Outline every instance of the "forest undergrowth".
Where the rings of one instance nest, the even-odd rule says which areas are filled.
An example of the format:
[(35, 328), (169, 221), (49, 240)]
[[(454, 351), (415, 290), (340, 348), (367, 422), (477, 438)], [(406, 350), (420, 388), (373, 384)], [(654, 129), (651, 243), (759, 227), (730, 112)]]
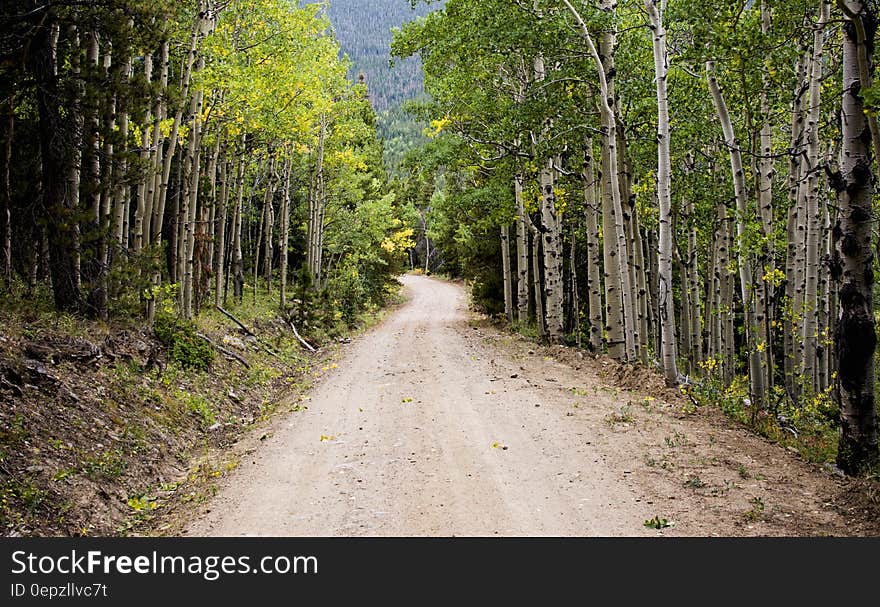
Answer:
[[(340, 349), (357, 333), (373, 325), (384, 315), (384, 306), (371, 304), (347, 322), (332, 301), (309, 302), (320, 314), (311, 314), (305, 325), (297, 325), (302, 337), (318, 351), (308, 352), (278, 309), (276, 300), (262, 291), (256, 301), (250, 296), (227, 310), (254, 335), (249, 335), (216, 309), (207, 310), (190, 322), (159, 311), (153, 331), (138, 321), (87, 322), (53, 310), (48, 295), (39, 291), (31, 297), (5, 297), (0, 304), (0, 488), (0, 534), (8, 536), (100, 536), (137, 534), (148, 528), (161, 530), (164, 512), (204, 501), (213, 494), (219, 477), (238, 466), (230, 448), (245, 434), (258, 432), (277, 412), (299, 412), (309, 407), (305, 394), (317, 379), (333, 368)], [(388, 305), (398, 301), (397, 287), (389, 286), (385, 294)]]

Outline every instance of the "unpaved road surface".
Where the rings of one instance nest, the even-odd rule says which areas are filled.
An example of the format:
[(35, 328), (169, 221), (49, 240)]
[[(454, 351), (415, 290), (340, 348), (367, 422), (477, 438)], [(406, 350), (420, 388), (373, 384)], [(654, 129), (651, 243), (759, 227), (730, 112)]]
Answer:
[[(372, 332), (356, 340), (310, 395), (307, 409), (278, 419), (267, 439), (225, 479), (217, 494), (185, 530), (186, 536), (491, 536), (778, 535), (859, 533), (858, 527), (834, 501), (843, 482), (780, 449), (712, 417), (680, 414), (680, 405), (608, 385), (599, 361), (564, 362), (521, 339), (480, 324), (468, 313), (465, 291), (455, 284), (409, 275), (403, 279), (410, 300)], [(675, 524), (660, 532), (643, 524), (657, 515)]]

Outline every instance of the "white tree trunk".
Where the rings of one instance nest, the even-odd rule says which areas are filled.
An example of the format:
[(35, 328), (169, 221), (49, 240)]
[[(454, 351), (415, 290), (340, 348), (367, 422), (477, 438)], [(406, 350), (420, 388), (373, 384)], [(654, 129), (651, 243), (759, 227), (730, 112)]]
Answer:
[(509, 322), (513, 322), (514, 318), (512, 280), (510, 250), (510, 241), (509, 226), (505, 225), (501, 227), (501, 241), (502, 263), (503, 285), (505, 310), (505, 314)]
[(738, 261), (741, 295), (745, 312), (747, 344), (746, 350), (749, 360), (750, 389), (753, 407), (764, 407), (766, 397), (761, 355), (756, 345), (755, 336), (759, 328), (753, 297), (754, 285), (751, 264), (751, 256), (746, 248), (748, 205), (747, 193), (741, 152), (725, 100), (718, 84), (713, 61), (708, 61), (706, 66), (710, 90), (729, 153), (737, 208), (737, 217), (736, 224)]
[(869, 142), (870, 130), (866, 116), (859, 61), (864, 54), (865, 37), (860, 34), (867, 29), (870, 33), (866, 40), (872, 40), (876, 30), (876, 16), (862, 0), (842, 0), (841, 6), (845, 12), (842, 121), (842, 148), (838, 189), (839, 218), (835, 230), (836, 238), (832, 272), (839, 285), (840, 313), (835, 339), (839, 370), (837, 398), (840, 406), (841, 431), (837, 463), (847, 473), (856, 474), (875, 470), (878, 463), (878, 424), (875, 403), (874, 368), (877, 337), (874, 306), (873, 235), (874, 215), (872, 196), (874, 181), (873, 164)]
[(515, 197), (517, 209), (517, 217), (516, 221), (517, 231), (517, 240), (516, 244), (517, 254), (517, 317), (520, 323), (528, 323), (529, 297), (529, 286), (528, 282), (529, 272), (528, 229), (523, 198), (523, 175), (518, 172), (515, 176)]
[(673, 296), (673, 242), (671, 193), (670, 136), (667, 91), (668, 60), (666, 46), (666, 31), (663, 24), (663, 17), (654, 0), (644, 0), (651, 24), (655, 65), (655, 76), (658, 106), (658, 170), (657, 185), (660, 211), (658, 260), (659, 296), (658, 307), (661, 338), (661, 365), (667, 385), (673, 386), (678, 384), (678, 377), (675, 326), (675, 306)]
[(541, 172), (541, 204), (544, 275), (544, 290), (546, 301), (546, 322), (547, 336), (552, 343), (561, 343), (564, 338), (564, 308), (563, 303), (564, 293), (562, 275), (562, 258), (561, 223), (556, 206), (555, 183), (555, 171), (552, 160), (548, 160)]
[(288, 251), (290, 235), (290, 203), (291, 183), (292, 161), (288, 156), (285, 161), (284, 174), (284, 180), (280, 224), (279, 244), (280, 262), (280, 305), (282, 310), (286, 307), (286, 301), (288, 276)]
[(589, 302), (590, 348), (595, 352), (601, 351), (603, 342), (603, 331), (604, 325), (602, 303), (602, 293), (601, 268), (602, 260), (600, 247), (599, 214), (597, 196), (597, 181), (594, 164), (592, 138), (586, 137), (585, 144), (584, 169), (583, 174), (586, 217), (587, 277), (587, 283)]
[(818, 291), (820, 267), (820, 243), (822, 226), (819, 199), (819, 172), (820, 150), (819, 123), (821, 112), (821, 83), (823, 72), (824, 28), (829, 16), (829, 5), (823, 2), (817, 22), (814, 26), (814, 38), (810, 78), (810, 102), (807, 123), (807, 169), (805, 235), (806, 246), (805, 281), (802, 330), (800, 335), (803, 346), (802, 366), (803, 386), (810, 394), (816, 390), (816, 372), (818, 339), (818, 320), (819, 308)]
[[(610, 271), (606, 264), (606, 282), (609, 353), (614, 358), (629, 362), (636, 358), (632, 284), (630, 279), (628, 262), (629, 256), (618, 175), (618, 158), (616, 124), (616, 117), (611, 105), (614, 101), (605, 70), (613, 71), (614, 32), (604, 33), (603, 42), (604, 62), (595, 44), (588, 28), (582, 17), (569, 0), (562, 0), (577, 22), (589, 52), (597, 68), (600, 88), (599, 105), (602, 118), (603, 144), (603, 165), (606, 189), (603, 195), (603, 206), (610, 206), (606, 213), (603, 209), (603, 219), (610, 217), (610, 225), (605, 225), (605, 238), (613, 237), (617, 242), (606, 255), (606, 261), (616, 265), (616, 271)], [(613, 10), (613, 6), (608, 6), (605, 10)]]

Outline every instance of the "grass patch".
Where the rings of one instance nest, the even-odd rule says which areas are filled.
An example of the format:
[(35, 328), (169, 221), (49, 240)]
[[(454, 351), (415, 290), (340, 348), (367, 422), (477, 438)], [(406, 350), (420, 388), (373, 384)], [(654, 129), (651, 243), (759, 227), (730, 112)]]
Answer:
[(605, 420), (608, 425), (614, 426), (620, 424), (635, 424), (635, 419), (631, 412), (631, 404), (623, 405), (617, 412), (614, 412), (606, 416)]
[(701, 366), (708, 372), (707, 377), (690, 388), (689, 392), (699, 405), (718, 408), (730, 419), (748, 428), (755, 433), (783, 446), (792, 448), (804, 459), (813, 463), (835, 463), (837, 455), (839, 433), (838, 410), (832, 396), (832, 388), (817, 394), (804, 394), (800, 402), (793, 404), (782, 387), (775, 385), (769, 396), (771, 402), (766, 410), (760, 410), (753, 406), (749, 400), (748, 381), (746, 377), (739, 376), (727, 387), (716, 372), (717, 362), (708, 361)]
[(126, 455), (121, 449), (114, 449), (105, 451), (98, 454), (84, 458), (82, 462), (80, 470), (89, 479), (95, 481), (117, 479), (123, 475), (128, 467), (128, 463)]

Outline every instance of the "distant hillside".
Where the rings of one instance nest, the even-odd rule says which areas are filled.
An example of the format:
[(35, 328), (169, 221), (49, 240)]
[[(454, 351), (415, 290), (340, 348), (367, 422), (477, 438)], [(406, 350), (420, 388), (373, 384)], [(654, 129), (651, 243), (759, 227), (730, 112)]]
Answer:
[(356, 78), (360, 72), (365, 75), (371, 101), (379, 117), (379, 134), (384, 139), (386, 164), (393, 172), (398, 167), (406, 152), (424, 142), (423, 127), (404, 112), (401, 106), (406, 101), (418, 98), (424, 94), (424, 84), (421, 63), (418, 57), (402, 60), (396, 59), (392, 68), (390, 61), (391, 30), (443, 6), (443, 1), (432, 2), (429, 6), (420, 2), (414, 10), (409, 0), (330, 0), (329, 15), (343, 50), (353, 62), (352, 77)]
[(377, 112), (382, 112), (420, 95), (423, 91), (423, 77), (420, 62), (417, 57), (406, 60), (396, 60), (393, 69), (390, 65), (389, 47), (392, 37), (392, 29), (436, 9), (443, 3), (419, 4), (414, 11), (409, 0), (330, 0), (329, 15), (343, 50), (353, 60), (353, 76), (363, 72), (370, 90), (371, 100)]

